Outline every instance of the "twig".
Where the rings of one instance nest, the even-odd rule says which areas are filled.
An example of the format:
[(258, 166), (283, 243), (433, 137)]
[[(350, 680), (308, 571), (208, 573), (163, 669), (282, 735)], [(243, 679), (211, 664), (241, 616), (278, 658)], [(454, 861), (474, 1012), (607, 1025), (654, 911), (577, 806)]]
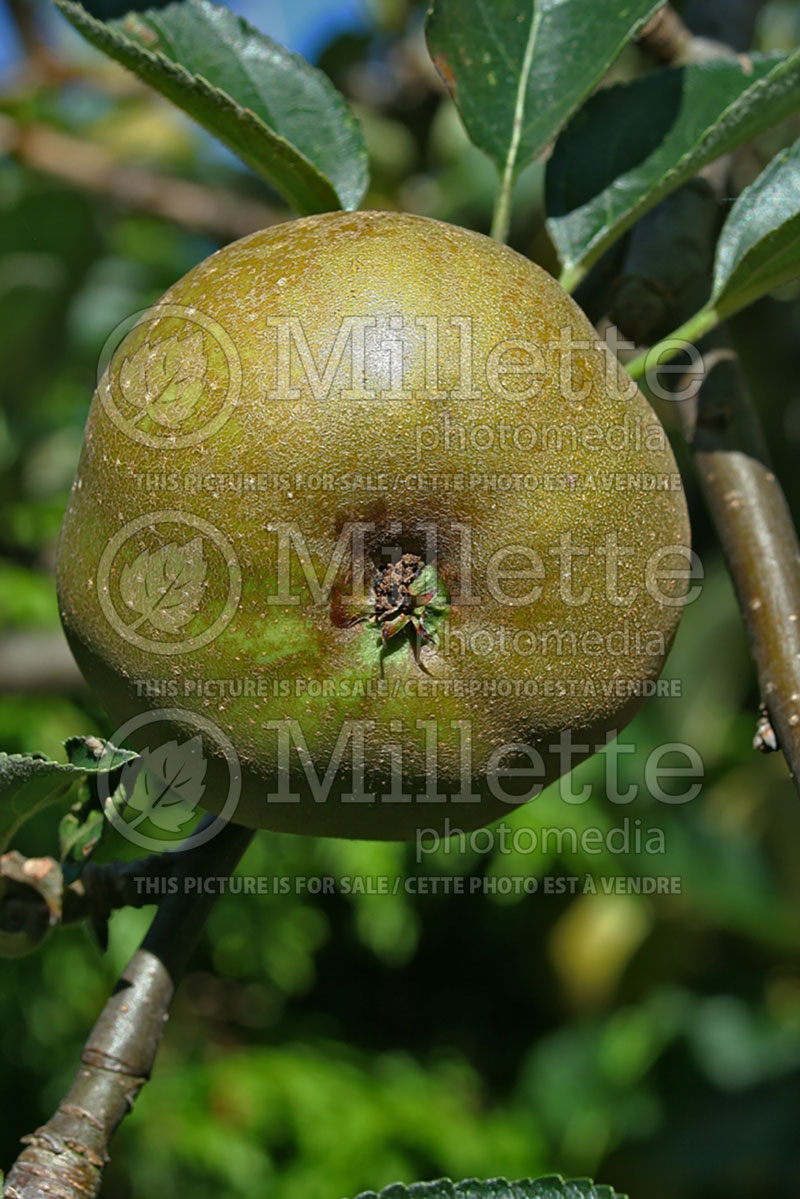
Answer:
[[(99, 1018), (83, 1050), (81, 1067), (66, 1097), (46, 1124), (22, 1139), (26, 1146), (9, 1172), (3, 1194), (6, 1199), (89, 1199), (98, 1195), (110, 1139), (150, 1075), (175, 988), (200, 935), (218, 890), (181, 887), (164, 899), (145, 938), (127, 966)], [(235, 825), (226, 825), (214, 839), (179, 855), (178, 879), (226, 877), (234, 870), (254, 832)]]
[(144, 211), (173, 221), (183, 226), (217, 235), (224, 240), (231, 240), (286, 219), (286, 214), (261, 203), (241, 197), (232, 192), (161, 174), (141, 166), (124, 164), (100, 146), (60, 132), (40, 124), (24, 125), (5, 115), (0, 115), (0, 153), (5, 152), (32, 168), (43, 171), (83, 189), (106, 196), (124, 208)]
[[(763, 429), (749, 397), (737, 356), (732, 350), (723, 324), (698, 343), (704, 352), (705, 376), (697, 397), (677, 403), (682, 430), (689, 445), (744, 616), (764, 707), (796, 782), (800, 786), (800, 546), (785, 496), (770, 466)], [(623, 332), (645, 343), (658, 335), (658, 326), (673, 310), (680, 322), (694, 316), (708, 299), (716, 222), (709, 216), (692, 228), (693, 250), (691, 269), (682, 280), (683, 295), (671, 295), (671, 263), (680, 255), (687, 228), (677, 216), (681, 204), (680, 193), (664, 202), (639, 223), (630, 244), (613, 315)], [(696, 39), (692, 53), (698, 56), (704, 47), (721, 45), (706, 38), (724, 39), (724, 52), (747, 50), (762, 0), (723, 1), (693, 0), (683, 14)], [(717, 205), (724, 191), (727, 158), (702, 174)], [(632, 304), (624, 291), (633, 282), (655, 299), (649, 306)], [(693, 332), (700, 337), (702, 321)]]
[(53, 61), (53, 52), (43, 39), (37, 22), (34, 4), (29, 0), (6, 0), (8, 9), (27, 58), (29, 66), (35, 74), (41, 70), (47, 71)]
[(70, 651), (63, 633), (58, 631), (20, 629), (0, 637), (0, 693), (29, 694), (53, 693), (58, 694), (86, 691), (86, 684)]
[(692, 38), (692, 34), (671, 4), (665, 4), (646, 25), (639, 36), (638, 43), (644, 51), (659, 62), (670, 63), (681, 60)]
[(686, 308), (688, 295), (696, 295), (699, 286), (709, 275), (712, 251), (719, 220), (718, 197), (708, 181), (698, 177), (684, 185), (666, 198), (632, 228), (624, 261), (611, 295), (609, 311), (610, 320), (638, 345), (647, 345), (674, 330)]
[(103, 951), (107, 946), (107, 923), (112, 912), (122, 907), (140, 907), (159, 902), (169, 891), (168, 882), (175, 877), (181, 860), (177, 853), (155, 853), (142, 859), (83, 865), (79, 877), (66, 884), (60, 863), (52, 857), (27, 858), (15, 850), (0, 855), (0, 956), (16, 956), (33, 950), (54, 926), (89, 920)]
[[(715, 0), (702, 0), (694, 3), (689, 0), (682, 18), (669, 3), (659, 11), (641, 33), (637, 44), (658, 63), (678, 65), (722, 57), (751, 48), (759, 9), (763, 6), (765, 0), (732, 0), (722, 20), (718, 19)], [(727, 37), (722, 36), (727, 28)]]
[(691, 449), (709, 511), (717, 531), (747, 627), (751, 653), (756, 666), (763, 704), (796, 783), (800, 786), (800, 545), (786, 498), (770, 464), (762, 427), (748, 394), (737, 355), (726, 344), (725, 330), (718, 330), (706, 340), (717, 344), (704, 354), (704, 380), (695, 400), (683, 400), (676, 405), (684, 435)]

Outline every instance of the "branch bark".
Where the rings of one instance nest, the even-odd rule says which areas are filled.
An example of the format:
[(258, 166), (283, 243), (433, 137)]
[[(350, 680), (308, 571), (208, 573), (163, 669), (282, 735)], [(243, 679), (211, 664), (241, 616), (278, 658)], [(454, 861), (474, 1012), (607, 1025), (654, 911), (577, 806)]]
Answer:
[(70, 651), (62, 631), (20, 629), (0, 636), (0, 694), (80, 693), (88, 689)]
[(704, 354), (704, 377), (697, 397), (676, 404), (683, 434), (691, 449), (704, 496), (721, 544), (743, 614), (764, 706), (795, 782), (800, 789), (800, 544), (785, 495), (772, 469), (761, 422), (749, 396), (737, 355), (731, 346), (726, 330), (722, 327), (699, 344)]
[[(764, 706), (796, 784), (800, 785), (800, 546), (786, 498), (771, 468), (765, 435), (725, 327), (719, 328), (700, 343), (706, 370), (699, 394), (676, 405), (683, 435), (690, 446), (704, 493), (742, 609)], [(637, 225), (631, 238), (610, 316), (622, 331), (642, 345), (663, 335), (699, 310), (709, 293), (719, 205), (725, 187), (730, 158), (714, 164), (698, 179), (665, 200)], [(763, 0), (691, 0), (683, 16), (693, 35), (693, 49), (681, 48), (681, 54), (697, 58), (710, 46), (728, 53), (749, 49)], [(696, 219), (686, 225), (687, 203), (696, 207)], [(686, 236), (691, 239), (691, 259), (683, 253)], [(677, 277), (675, 262), (684, 259)]]
[(54, 60), (53, 52), (43, 39), (37, 18), (35, 7), (31, 0), (6, 0), (8, 10), (28, 61), (29, 68), (34, 72), (47, 71)]
[(676, 64), (701, 61), (735, 52), (744, 52), (752, 47), (759, 14), (766, 0), (726, 0), (721, 4), (716, 0), (687, 0), (682, 17), (670, 3), (664, 5), (644, 28), (638, 39), (640, 47), (658, 62), (665, 64)]
[(181, 857), (175, 853), (157, 853), (131, 861), (115, 861), (99, 864), (88, 862), (82, 868), (78, 878), (66, 884), (61, 864), (53, 857), (28, 858), (13, 850), (0, 856), (0, 956), (16, 956), (33, 951), (54, 926), (85, 921), (89, 922), (103, 951), (107, 948), (107, 924), (113, 911), (122, 907), (142, 907), (161, 902), (178, 876)]
[(142, 166), (123, 163), (99, 145), (68, 135), (42, 124), (23, 124), (4, 114), (0, 114), (0, 150), (28, 166), (51, 175), (85, 190), (105, 196), (123, 208), (147, 212), (189, 228), (213, 234), (227, 242), (288, 218), (285, 212), (228, 191), (165, 175)]
[(671, 63), (681, 59), (686, 52), (692, 39), (692, 34), (672, 5), (668, 3), (663, 6), (646, 25), (639, 36), (638, 43), (643, 50), (657, 61), (663, 63)]
[[(4, 1199), (92, 1199), (99, 1194), (109, 1141), (150, 1075), (176, 985), (200, 936), (219, 889), (183, 886), (163, 900), (148, 932), (120, 978), (84, 1047), (80, 1068), (69, 1091), (47, 1123), (22, 1139), (25, 1147), (9, 1172), (3, 1192)], [(233, 824), (225, 826), (213, 840), (178, 854), (177, 877), (181, 880), (227, 877), (233, 871), (253, 836), (253, 831)]]

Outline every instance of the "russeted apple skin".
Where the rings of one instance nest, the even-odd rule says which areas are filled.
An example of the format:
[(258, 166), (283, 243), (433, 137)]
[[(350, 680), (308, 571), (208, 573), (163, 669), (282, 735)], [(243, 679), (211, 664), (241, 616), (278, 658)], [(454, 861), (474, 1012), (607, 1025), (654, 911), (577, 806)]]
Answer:
[[(556, 746), (563, 731), (593, 748), (626, 725), (642, 702), (639, 694), (618, 694), (616, 682), (640, 684), (659, 675), (682, 609), (645, 586), (646, 563), (655, 550), (690, 544), (686, 501), (681, 487), (650, 490), (599, 481), (638, 475), (677, 476), (674, 458), (654, 411), (611, 357), (576, 304), (547, 273), (517, 253), (474, 232), (406, 213), (358, 212), (307, 217), (256, 232), (214, 253), (171, 287), (160, 302), (203, 314), (228, 334), (241, 362), (241, 394), (228, 420), (215, 432), (188, 446), (186, 435), (203, 427), (231, 381), (225, 356), (207, 339), (204, 399), (174, 430), (182, 445), (148, 445), (121, 426), (102, 396), (120, 395), (120, 371), (126, 371), (125, 403), (143, 405), (148, 386), (136, 348), (186, 331), (178, 317), (136, 328), (117, 351), (92, 403), (78, 472), (64, 519), (58, 557), (59, 606), (70, 645), (87, 680), (116, 723), (156, 708), (175, 707), (209, 718), (232, 741), (241, 762), (243, 787), (234, 820), (279, 831), (367, 839), (413, 839), (419, 828), (476, 828), (514, 810), (497, 789), (525, 798), (564, 772)], [(210, 522), (236, 549), (243, 589), (232, 621), (203, 648), (167, 655), (130, 643), (104, 614), (100, 592), (119, 587), (118, 567), (98, 581), (102, 553), (122, 527), (146, 515), (174, 509)], [(438, 529), (438, 569), (455, 601), (438, 647), (423, 648), (420, 667), (408, 642), (382, 655), (375, 628), (333, 620), (331, 602), (316, 603), (293, 548), (291, 587), (299, 603), (268, 602), (279, 590), (277, 526), (283, 521), (302, 532), (321, 581), (346, 522), (369, 524), (366, 543), (376, 560), (384, 547), (417, 548), (419, 521)], [(351, 382), (346, 352), (327, 399), (315, 398), (298, 353), (292, 349), (291, 380), (301, 399), (269, 398), (278, 386), (279, 318), (297, 317), (321, 372), (345, 317), (402, 317), (407, 339), (402, 385), (411, 398), (344, 399)], [(267, 722), (297, 720), (319, 779), (324, 777), (345, 721), (365, 721), (364, 788), (373, 801), (353, 803), (352, 742), (348, 742), (326, 798), (314, 797), (294, 747), (289, 788), (299, 802), (277, 802), (277, 733)], [(567, 396), (560, 371), (549, 367), (526, 398), (514, 395), (532, 380), (506, 373), (494, 388), (486, 382), (486, 360), (498, 343), (523, 341), (551, 354), (565, 331), (586, 345), (572, 355), (573, 385), (586, 394)], [(538, 552), (546, 571), (536, 600), (512, 606), (486, 585), (490, 559), (500, 547), (517, 545)], [(509, 743), (528, 745), (543, 756), (545, 776), (486, 779), (490, 754)], [(225, 603), (229, 578), (211, 546), (203, 603), (180, 635), (200, 634)], [(220, 810), (230, 775), (218, 747), (208, 739), (203, 808)], [(250, 490), (159, 485), (154, 477), (193, 478), (240, 473), (274, 480)], [(589, 552), (573, 560), (573, 591), (590, 588), (590, 602), (566, 603), (555, 548), (563, 534)], [(576, 444), (520, 446), (499, 427), (577, 430)], [(610, 530), (629, 554), (620, 563), (618, 593), (636, 588), (628, 603), (609, 595), (606, 561), (599, 549)], [(449, 395), (464, 382), (455, 318), (470, 318), (474, 399)], [(219, 696), (185, 689), (184, 680), (257, 680), (257, 695)], [(439, 317), (437, 395), (431, 397), (426, 366), (422, 318)], [(368, 340), (366, 384), (389, 390), (389, 353)], [(458, 602), (463, 532), (470, 528), (472, 603)], [(472, 475), (550, 478), (548, 486), (482, 486), (468, 481)], [(140, 680), (172, 680), (176, 690), (162, 698), (143, 692)], [(463, 802), (462, 742), (471, 750), (471, 802)], [(124, 561), (154, 542), (146, 527), (133, 535)], [(419, 722), (434, 722), (438, 736), (435, 778), (426, 734)], [(678, 601), (688, 585), (679, 579), (660, 583), (661, 594)], [(163, 440), (171, 431), (147, 417), (137, 427)], [(328, 684), (328, 695), (311, 697), (294, 679)], [(530, 589), (531, 578), (501, 583), (504, 596)], [(503, 756), (499, 768), (531, 765), (522, 751)], [(389, 775), (402, 752), (402, 803)], [(331, 487), (292, 482), (298, 475), (336, 478)], [(528, 636), (551, 635), (553, 649), (532, 651)], [(604, 436), (617, 426), (639, 429), (638, 440)], [(179, 719), (172, 734), (180, 741), (198, 730)], [(135, 749), (148, 744), (148, 727), (130, 739)], [(449, 693), (434, 694), (433, 679), (448, 680)], [(176, 526), (171, 535), (182, 541), (198, 533)], [(530, 361), (511, 348), (502, 363)], [(502, 571), (530, 564), (516, 558), (502, 562)], [(279, 680), (289, 680), (287, 695), (269, 691)], [(447, 421), (467, 434), (444, 437)], [(366, 679), (373, 693), (352, 695)], [(591, 425), (605, 435), (581, 436)]]

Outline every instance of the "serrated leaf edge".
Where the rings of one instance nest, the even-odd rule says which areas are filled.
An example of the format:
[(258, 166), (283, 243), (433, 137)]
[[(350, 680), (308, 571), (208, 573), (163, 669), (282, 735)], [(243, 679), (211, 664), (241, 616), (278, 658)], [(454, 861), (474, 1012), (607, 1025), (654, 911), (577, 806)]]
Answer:
[[(800, 49), (789, 55), (781, 55), (773, 70), (744, 90), (724, 109), (718, 120), (696, 141), (666, 173), (656, 188), (649, 192), (613, 226), (605, 226), (594, 235), (578, 254), (572, 253), (561, 263), (565, 274), (579, 267), (587, 269), (646, 212), (677, 187), (682, 180), (681, 175), (687, 161), (714, 131), (720, 131), (735, 108), (743, 102), (746, 97), (752, 97), (772, 83), (781, 72), (800, 62)], [(732, 58), (715, 60), (710, 62), (689, 64), (692, 69), (717, 69), (721, 64), (734, 62)], [(698, 170), (718, 156), (713, 155), (706, 162), (697, 164), (691, 171)], [(678, 71), (688, 69), (685, 67), (666, 67), (663, 71)], [(611, 86), (619, 88), (629, 88), (631, 83), (620, 83)], [(770, 57), (780, 52), (770, 52), (763, 57)], [(592, 203), (598, 198), (594, 195), (588, 203)], [(728, 152), (722, 149), (721, 154)], [(737, 56), (741, 65), (741, 57)]]
[[(345, 206), (335, 186), (301, 150), (267, 125), (251, 108), (241, 105), (235, 98), (200, 74), (196, 74), (159, 51), (149, 50), (96, 18), (74, 0), (55, 0), (56, 5), (67, 20), (93, 45), (118, 61), (127, 69), (143, 78), (146, 83), (164, 95), (198, 124), (203, 124), (180, 100), (164, 92), (160, 86), (110, 50), (109, 45), (135, 60), (138, 55), (145, 60), (156, 77), (164, 73), (176, 84), (198, 90), (216, 107), (230, 110), (267, 141), (300, 187), (289, 196), (285, 185), (261, 158), (251, 154), (233, 139), (216, 130), (211, 130), (214, 136), (280, 193), (303, 215), (339, 209)], [(367, 157), (362, 151), (359, 157), (364, 163)], [(351, 206), (357, 207), (360, 197)]]

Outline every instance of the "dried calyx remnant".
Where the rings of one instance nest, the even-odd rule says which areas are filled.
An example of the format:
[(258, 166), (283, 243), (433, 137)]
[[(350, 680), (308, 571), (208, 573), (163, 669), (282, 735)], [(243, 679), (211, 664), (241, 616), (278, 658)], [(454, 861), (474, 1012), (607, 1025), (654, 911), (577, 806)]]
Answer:
[(373, 609), (373, 618), (381, 626), (384, 643), (406, 622), (402, 618), (410, 618), (417, 608), (429, 602), (432, 596), (419, 596), (412, 593), (410, 586), (421, 574), (424, 564), (419, 556), (411, 553), (405, 553), (395, 562), (376, 572), (373, 580), (371, 597)]
[(379, 628), (383, 646), (409, 625), (425, 643), (435, 642), (437, 629), (448, 609), (448, 596), (435, 568), (415, 553), (404, 553), (396, 560), (374, 572), (365, 609), (357, 616), (347, 621), (346, 625), (366, 624)]

